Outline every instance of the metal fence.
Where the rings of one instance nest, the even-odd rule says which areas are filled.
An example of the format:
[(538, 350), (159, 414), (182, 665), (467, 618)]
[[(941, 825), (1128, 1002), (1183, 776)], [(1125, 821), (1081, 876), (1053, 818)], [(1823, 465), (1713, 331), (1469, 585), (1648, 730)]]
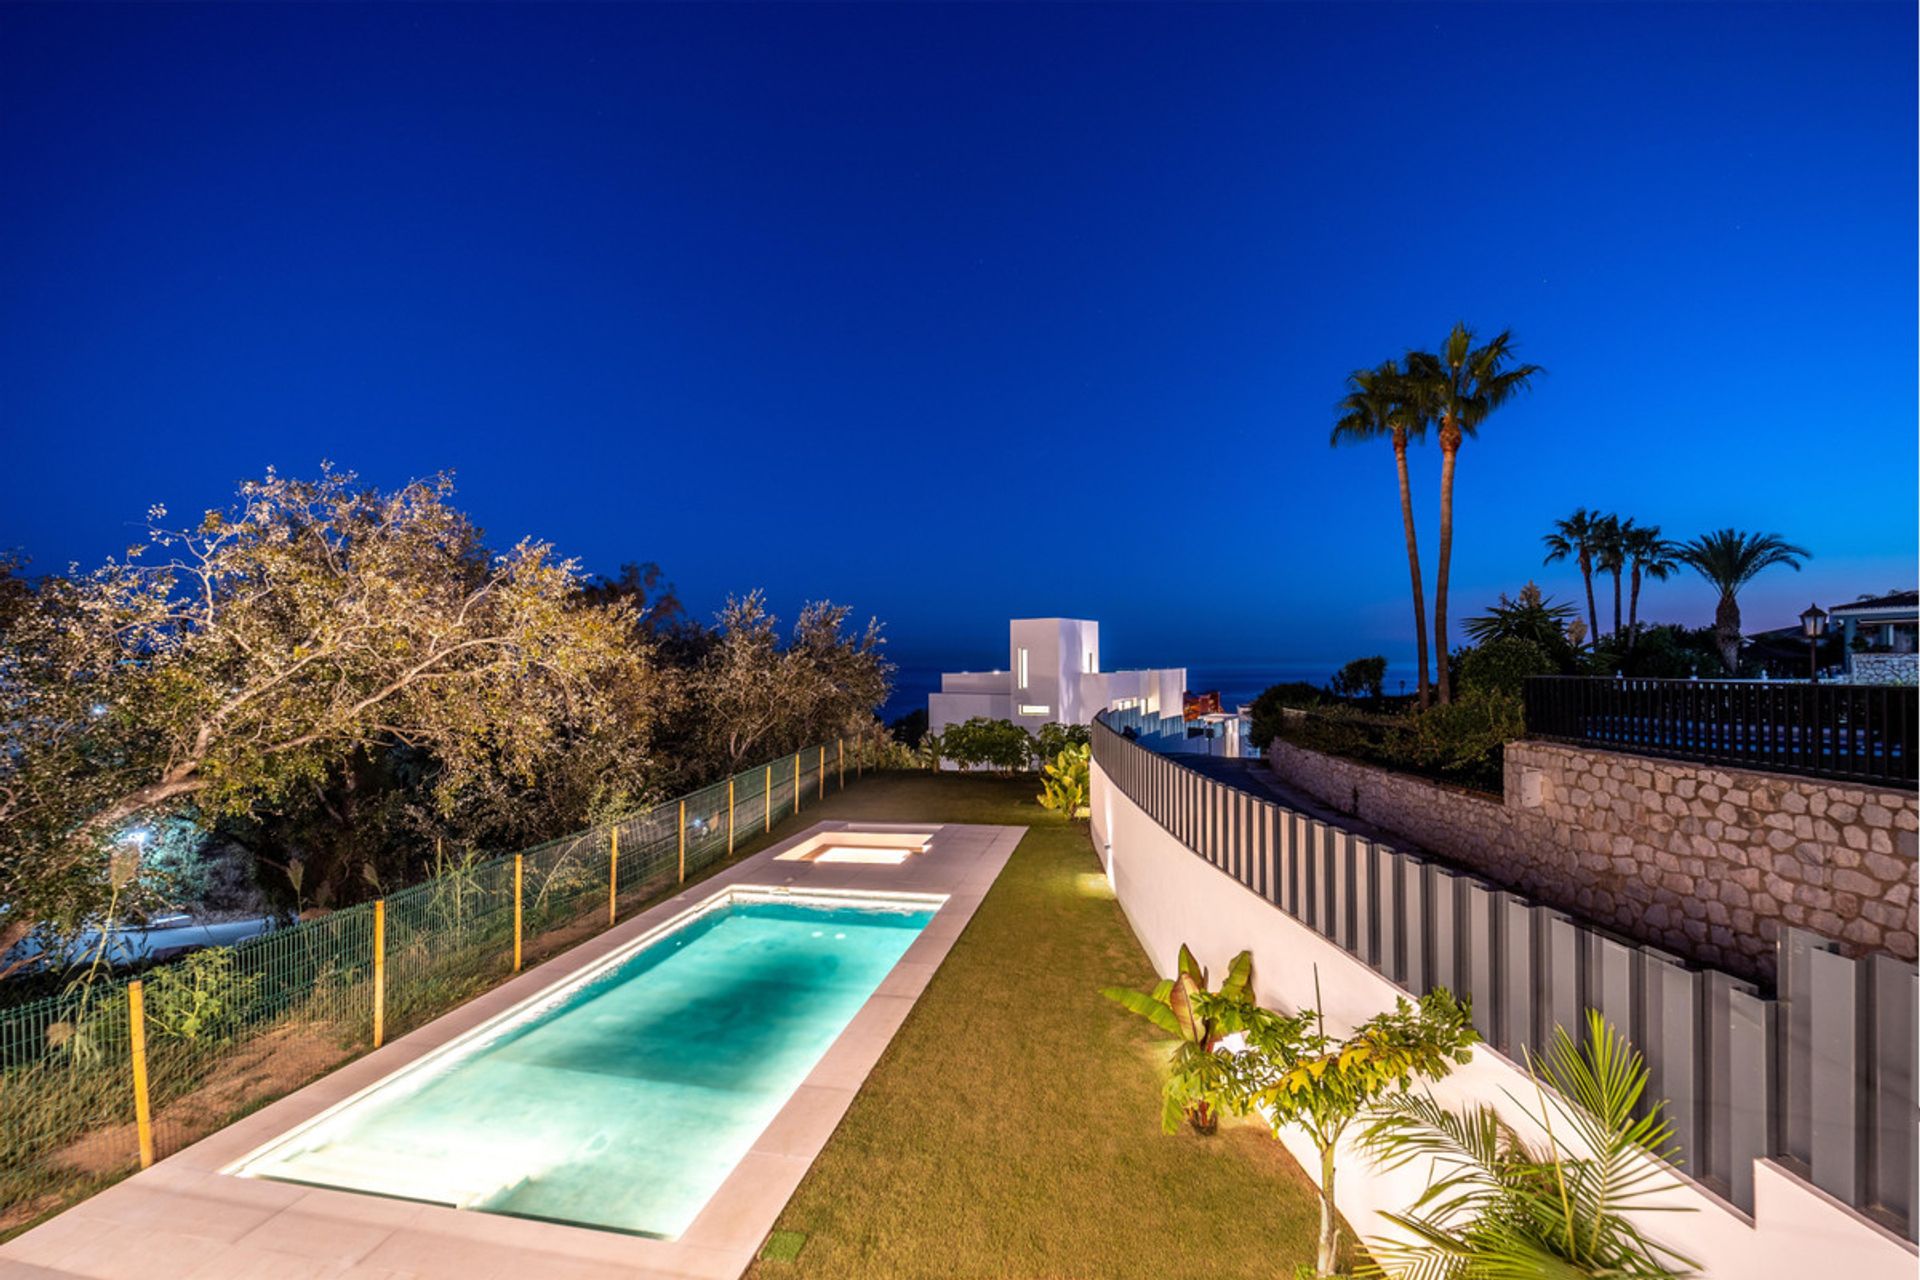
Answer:
[(1824, 1191), (1915, 1239), (1916, 1023), (1920, 978), (1913, 966), (1881, 955), (1849, 960), (1829, 940), (1791, 928), (1783, 938), (1780, 989), (1771, 999), (1749, 983), (1618, 937), (1442, 864), (1407, 854), (1220, 783), (1096, 723), (1093, 757), (1112, 784), (1191, 851), (1413, 994), (1442, 986), (1471, 999), (1473, 1022), (1488, 1044), (1517, 1061), (1546, 1044), (1557, 1026), (1579, 1035), (1585, 1008), (1596, 1008), (1640, 1049), (1649, 1065), (1651, 1097), (1665, 1099), (1687, 1174), (1751, 1213), (1754, 1160), (1771, 1156), (1795, 1168)]
[(1525, 717), (1529, 736), (1671, 757), (1874, 784), (1911, 785), (1916, 781), (1916, 722), (1920, 691), (1910, 687), (1719, 680), (1616, 679), (1548, 676), (1528, 679), (1525, 689)]
[(395, 1035), (416, 1028), (541, 958), (588, 937), (769, 833), (775, 824), (858, 777), (870, 763), (869, 743), (844, 740), (805, 749), (630, 816), (505, 857), (443, 859), (440, 873), (422, 884), (237, 945), (196, 952), (128, 979), (107, 973), (55, 996), (0, 1011), (0, 1238), (191, 1142)]

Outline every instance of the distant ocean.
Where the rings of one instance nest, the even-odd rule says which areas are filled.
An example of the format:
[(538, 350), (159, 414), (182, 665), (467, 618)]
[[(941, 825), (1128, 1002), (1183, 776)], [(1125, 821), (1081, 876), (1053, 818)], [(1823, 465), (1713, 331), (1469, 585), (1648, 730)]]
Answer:
[[(1272, 684), (1295, 681), (1325, 684), (1340, 666), (1338, 662), (1277, 662), (1262, 664), (1198, 665), (1188, 667), (1188, 689), (1197, 692), (1218, 690), (1223, 706), (1229, 709), (1248, 703)], [(895, 675), (893, 692), (881, 716), (888, 722), (927, 706), (927, 695), (938, 690), (941, 672), (950, 668), (902, 666)], [(1411, 680), (1412, 662), (1388, 665), (1386, 692), (1398, 692), (1401, 677)]]

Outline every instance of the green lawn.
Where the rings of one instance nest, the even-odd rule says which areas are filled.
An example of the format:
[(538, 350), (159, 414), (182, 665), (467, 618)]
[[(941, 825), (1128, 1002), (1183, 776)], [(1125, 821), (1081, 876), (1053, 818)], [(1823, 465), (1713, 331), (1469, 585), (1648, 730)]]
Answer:
[(1312, 1258), (1317, 1209), (1312, 1186), (1284, 1150), (1257, 1123), (1224, 1124), (1216, 1137), (1164, 1136), (1159, 1129), (1160, 1044), (1154, 1029), (1099, 996), (1103, 984), (1147, 985), (1155, 975), (1104, 881), (1084, 823), (1065, 824), (1033, 803), (1033, 782), (897, 773), (867, 780), (803, 812), (801, 824), (828, 817), (1016, 824), (1031, 827), (984, 903), (881, 1060), (779, 1221), (772, 1246), (750, 1274), (757, 1280), (878, 1277), (1100, 1277), (1287, 1277)]

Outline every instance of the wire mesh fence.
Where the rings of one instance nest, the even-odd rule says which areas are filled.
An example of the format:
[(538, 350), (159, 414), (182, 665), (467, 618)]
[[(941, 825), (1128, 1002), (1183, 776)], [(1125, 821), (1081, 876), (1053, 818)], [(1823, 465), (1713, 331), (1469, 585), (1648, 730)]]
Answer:
[(54, 996), (0, 1010), (0, 1239), (393, 1037), (414, 1029), (532, 964), (604, 929), (687, 880), (749, 848), (781, 822), (859, 776), (869, 762), (871, 744), (852, 739), (804, 749), (637, 813), (505, 857), (438, 856), (437, 874), (420, 884), (227, 948), (207, 948), (129, 978), (103, 972)]

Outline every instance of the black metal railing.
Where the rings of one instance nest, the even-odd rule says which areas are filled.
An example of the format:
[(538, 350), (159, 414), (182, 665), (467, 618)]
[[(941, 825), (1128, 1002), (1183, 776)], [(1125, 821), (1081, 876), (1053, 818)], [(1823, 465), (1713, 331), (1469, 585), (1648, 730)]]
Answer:
[(1529, 736), (1640, 753), (1873, 784), (1912, 785), (1916, 779), (1916, 712), (1920, 691), (1911, 687), (1720, 680), (1536, 677), (1525, 684), (1525, 717)]

